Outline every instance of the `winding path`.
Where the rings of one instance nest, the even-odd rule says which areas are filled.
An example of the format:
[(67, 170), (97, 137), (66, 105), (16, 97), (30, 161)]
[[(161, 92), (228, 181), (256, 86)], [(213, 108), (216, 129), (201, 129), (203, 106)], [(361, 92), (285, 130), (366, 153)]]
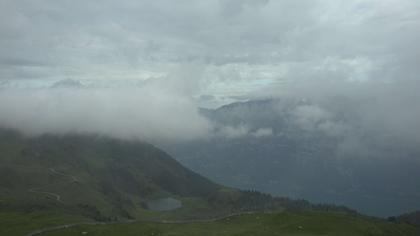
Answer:
[(206, 219), (184, 220), (132, 220), (113, 222), (105, 223), (107, 222), (83, 222), (63, 225), (50, 227), (37, 230), (27, 234), (24, 236), (33, 236), (48, 232), (69, 228), (77, 226), (86, 225), (104, 225), (121, 224), (144, 223), (148, 223), (171, 224), (180, 224), (203, 223), (209, 223), (219, 221), (233, 217), (237, 216), (253, 214), (258, 213), (271, 214), (274, 212), (255, 212), (252, 211), (248, 212), (240, 212), (218, 217)]
[[(29, 192), (33, 193), (37, 193), (44, 194), (54, 197), (56, 200), (57, 201), (62, 203), (63, 202), (61, 199), (61, 195), (57, 193), (45, 191), (41, 191), (39, 190), (47, 187), (51, 185), (47, 185), (47, 186), (40, 187), (28, 189)], [(71, 179), (68, 183), (78, 182), (79, 180), (74, 176), (65, 174), (57, 171), (53, 168), (49, 168), (49, 171), (56, 175), (60, 175)]]
[(36, 193), (44, 194), (52, 196), (57, 200), (55, 201), (62, 202), (64, 202), (61, 199), (61, 195), (51, 192), (43, 191), (36, 190), (39, 189), (43, 188), (44, 187), (40, 187), (38, 188), (33, 188), (28, 190), (29, 192)]
[[(237, 216), (259, 213), (271, 214), (273, 212), (259, 212), (250, 211), (246, 212), (242, 212), (234, 213), (228, 215), (206, 219), (179, 220), (131, 220), (112, 222), (83, 222), (54, 226), (36, 230), (25, 235), (26, 236), (32, 236), (39, 235), (43, 233), (48, 232), (84, 225), (104, 225), (121, 224), (142, 223), (140, 222), (147, 223), (172, 224), (180, 224), (203, 223), (209, 223), (218, 221), (226, 219)], [(33, 188), (28, 190), (29, 192), (45, 194), (55, 197), (57, 201), (62, 203), (61, 195), (52, 192), (42, 191), (37, 190), (40, 189), (45, 188), (49, 186), (45, 186), (43, 187)], [(79, 182), (78, 178), (74, 176), (63, 173), (57, 171), (53, 168), (49, 168), (49, 171), (56, 175), (60, 175), (66, 177), (70, 179), (69, 183)]]
[(61, 175), (63, 176), (71, 179), (70, 183), (74, 182), (78, 182), (79, 181), (78, 178), (72, 175), (70, 175), (60, 172), (57, 171), (53, 168), (48, 169), (53, 173), (57, 175)]

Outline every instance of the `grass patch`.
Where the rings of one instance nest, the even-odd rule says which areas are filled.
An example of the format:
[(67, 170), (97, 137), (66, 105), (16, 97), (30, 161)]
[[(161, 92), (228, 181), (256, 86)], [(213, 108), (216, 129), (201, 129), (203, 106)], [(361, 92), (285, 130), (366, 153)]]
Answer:
[(89, 220), (80, 216), (70, 215), (66, 215), (62, 213), (51, 211), (46, 211), (44, 212), (35, 212), (26, 214), (14, 212), (0, 212), (0, 235), (24, 235), (35, 230), (42, 228), (60, 225), (77, 222), (83, 222)]
[(52, 236), (57, 235), (80, 235), (85, 232), (89, 235), (106, 235), (110, 236), (119, 235), (136, 235), (187, 236), (192, 235), (208, 236), (253, 235), (272, 236), (277, 235), (300, 236), (331, 235), (344, 236), (400, 236), (419, 235), (419, 231), (414, 227), (403, 224), (395, 224), (384, 221), (350, 216), (342, 214), (310, 212), (298, 213), (283, 212), (274, 214), (254, 214), (231, 217), (213, 222), (201, 223), (168, 224), (160, 223), (149, 223), (141, 222), (129, 224), (98, 225), (94, 226), (85, 225), (46, 233), (42, 235)]

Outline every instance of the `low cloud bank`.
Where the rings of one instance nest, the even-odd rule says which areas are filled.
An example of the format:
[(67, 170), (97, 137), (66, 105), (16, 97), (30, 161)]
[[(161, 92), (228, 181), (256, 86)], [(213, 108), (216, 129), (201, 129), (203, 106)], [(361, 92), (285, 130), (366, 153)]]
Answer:
[(63, 134), (68, 133), (96, 133), (126, 139), (139, 138), (137, 139), (172, 141), (183, 141), (206, 137), (209, 132), (211, 126), (207, 120), (200, 115), (193, 101), (186, 96), (172, 93), (168, 90), (155, 89), (152, 85), (140, 88), (110, 89), (99, 89), (92, 88), (88, 89), (60, 88), (53, 89), (49, 88), (43, 89), (5, 89), (0, 92), (0, 126), (19, 130), (28, 135), (37, 135), (47, 133)]
[[(277, 88), (271, 87), (251, 96), (250, 99), (275, 98), (278, 102), (269, 107), (250, 110), (246, 107), (242, 110), (234, 111), (235, 117), (244, 119), (244, 123), (219, 123), (208, 119), (199, 112), (196, 101), (192, 98), (197, 86), (190, 82), (186, 87), (176, 79), (164, 79), (131, 87), (105, 88), (85, 87), (81, 86), (46, 88), (8, 88), (0, 90), (0, 127), (17, 129), (29, 135), (37, 135), (45, 133), (95, 133), (128, 139), (143, 139), (151, 142), (174, 141), (188, 141), (198, 139), (215, 137), (240, 138), (250, 136), (257, 138), (281, 135), (279, 129), (273, 126), (282, 124), (288, 129), (301, 134), (310, 133), (341, 140), (343, 149), (356, 146), (367, 146), (364, 140), (368, 139), (376, 145), (385, 148), (397, 146), (399, 148), (418, 149), (420, 145), (420, 87), (419, 81), (363, 82), (327, 81), (320, 80), (291, 84), (284, 84)], [(171, 81), (183, 89), (172, 89)], [(254, 124), (246, 123), (247, 118), (255, 120)]]
[[(275, 107), (273, 115), (278, 115), (290, 118), (288, 125), (293, 126), (293, 130), (300, 130), (301, 134), (313, 134), (340, 140), (340, 148), (351, 156), (355, 156), (355, 151), (366, 153), (374, 148), (387, 152), (391, 151), (396, 153), (411, 150), (416, 153), (420, 150), (420, 92), (420, 80), (394, 80), (385, 82), (375, 81), (356, 82), (339, 80), (312, 80), (308, 79), (275, 87), (266, 88), (253, 95), (253, 99), (274, 98), (280, 101)], [(284, 101), (295, 101), (290, 103)]]

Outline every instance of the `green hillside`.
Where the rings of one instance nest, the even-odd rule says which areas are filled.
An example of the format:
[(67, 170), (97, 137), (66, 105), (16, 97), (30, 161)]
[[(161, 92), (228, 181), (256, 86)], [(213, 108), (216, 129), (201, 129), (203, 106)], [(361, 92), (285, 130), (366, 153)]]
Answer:
[[(415, 228), (402, 224), (390, 223), (383, 220), (368, 219), (345, 207), (330, 205), (313, 205), (306, 201), (275, 197), (254, 191), (242, 191), (218, 185), (184, 167), (165, 153), (152, 145), (136, 141), (127, 141), (92, 135), (45, 135), (38, 137), (25, 137), (14, 131), (0, 129), (0, 235), (24, 235), (41, 229), (43, 235), (79, 235), (83, 232), (87, 232), (91, 235), (274, 235), (284, 231), (289, 235), (343, 235), (336, 232), (354, 232), (347, 235), (415, 235)], [(175, 201), (180, 204), (169, 209), (153, 209), (153, 205)], [(42, 230), (64, 225), (72, 226), (67, 228), (59, 227), (54, 231)], [(225, 216), (242, 212), (254, 212), (225, 218)], [(264, 214), (260, 212), (278, 212)]]
[(389, 220), (392, 221), (406, 223), (420, 227), (420, 211), (417, 211), (408, 213), (395, 217), (389, 217)]
[(34, 138), (26, 138), (15, 132), (2, 130), (0, 134), (0, 210), (5, 211), (13, 211), (29, 213), (41, 210), (58, 210), (102, 221), (137, 218), (143, 215), (148, 208), (146, 203), (150, 200), (170, 197), (188, 202), (201, 200), (208, 196), (215, 195), (222, 187), (185, 168), (162, 151), (149, 144), (139, 142), (121, 141), (97, 136), (79, 135), (53, 136), (47, 135)]
[(394, 224), (382, 221), (333, 213), (306, 212), (298, 213), (289, 213), (285, 212), (274, 214), (253, 214), (230, 217), (211, 222), (197, 223), (148, 223), (142, 222), (130, 224), (102, 225), (84, 225), (72, 227), (65, 229), (47, 232), (41, 234), (50, 236), (57, 235), (63, 236), (70, 235), (107, 235), (111, 236), (122, 235), (158, 235), (163, 236), (167, 235), (176, 236), (206, 236), (215, 235), (222, 236), (235, 235), (252, 236), (250, 235), (272, 236), (276, 235), (299, 236), (333, 235), (340, 236), (402, 236), (419, 235), (419, 231), (412, 226), (401, 224)]

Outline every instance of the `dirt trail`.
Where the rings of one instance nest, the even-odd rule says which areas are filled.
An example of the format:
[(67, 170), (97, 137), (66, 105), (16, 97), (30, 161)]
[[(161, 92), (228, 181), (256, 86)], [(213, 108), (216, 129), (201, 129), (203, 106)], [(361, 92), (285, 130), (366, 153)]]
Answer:
[(68, 178), (72, 180), (70, 180), (71, 184), (73, 182), (77, 182), (79, 181), (77, 177), (72, 175), (70, 175), (60, 172), (57, 171), (53, 168), (48, 169), (53, 173), (57, 175), (60, 175)]
[(77, 226), (86, 225), (104, 225), (121, 224), (142, 223), (140, 222), (147, 223), (172, 224), (180, 224), (203, 223), (209, 223), (223, 220), (232, 217), (244, 215), (254, 214), (256, 213), (273, 214), (273, 212), (240, 212), (218, 217), (207, 219), (183, 220), (131, 220), (115, 222), (108, 222), (110, 223), (102, 222), (84, 222), (69, 224), (58, 226), (50, 227), (42, 229), (37, 230), (27, 234), (24, 236), (32, 236), (41, 234), (47, 232), (59, 230)]
[[(41, 189), (45, 188), (52, 185), (46, 185), (48, 186), (39, 187), (28, 189), (28, 191), (32, 193), (36, 193), (45, 194), (54, 197), (56, 200), (57, 201), (62, 203), (63, 202), (61, 199), (61, 195), (57, 193), (45, 191), (41, 191)], [(69, 178), (70, 180), (68, 183), (78, 182), (79, 180), (74, 176), (65, 174), (57, 171), (53, 168), (49, 168), (49, 171), (56, 175), (60, 175)]]

